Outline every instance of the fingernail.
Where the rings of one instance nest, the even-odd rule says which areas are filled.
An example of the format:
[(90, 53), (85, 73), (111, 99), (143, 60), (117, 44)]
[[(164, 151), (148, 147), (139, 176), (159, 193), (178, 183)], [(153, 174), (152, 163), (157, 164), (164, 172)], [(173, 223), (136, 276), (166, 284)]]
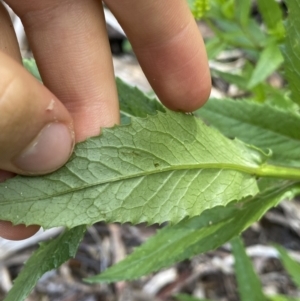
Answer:
[(72, 152), (74, 145), (74, 135), (70, 129), (65, 125), (61, 123), (51, 123), (44, 127), (38, 135), (22, 153), (21, 155), (14, 160), (14, 164), (23, 171), (38, 174), (47, 173), (55, 170), (60, 167), (65, 163), (66, 163)]

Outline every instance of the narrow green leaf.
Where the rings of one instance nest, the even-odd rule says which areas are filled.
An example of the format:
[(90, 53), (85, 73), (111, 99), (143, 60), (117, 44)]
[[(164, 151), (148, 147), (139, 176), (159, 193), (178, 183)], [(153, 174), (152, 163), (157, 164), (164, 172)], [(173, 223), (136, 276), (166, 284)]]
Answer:
[(235, 85), (239, 87), (240, 89), (247, 90), (248, 81), (247, 78), (241, 75), (234, 74), (226, 72), (216, 70), (212, 70), (212, 72), (213, 76), (217, 76), (227, 82)]
[(250, 13), (252, 1), (250, 0), (235, 0), (236, 19), (243, 27), (248, 25), (248, 24), (250, 20)]
[(215, 21), (216, 25), (220, 32), (219, 32), (222, 39), (226, 41), (232, 45), (232, 46), (236, 46), (241, 47), (247, 49), (252, 49), (257, 50), (263, 47), (267, 44), (267, 38), (266, 34), (265, 34), (254, 20), (250, 19), (248, 24), (245, 28), (241, 28), (241, 26), (235, 22), (231, 22), (233, 20), (219, 19)]
[(147, 117), (147, 115), (155, 115), (158, 111), (165, 112), (165, 110), (161, 104), (154, 98), (152, 99), (141, 91), (136, 87), (132, 87), (124, 82), (119, 78), (117, 78), (116, 81), (121, 114), (130, 117)]
[(23, 64), (26, 69), (34, 76), (37, 80), (42, 81), (41, 78), (40, 74), (35, 61), (34, 59), (23, 59)]
[(207, 12), (206, 17), (207, 18), (213, 21), (217, 19), (224, 19), (224, 17), (227, 18), (232, 19), (234, 18), (234, 0), (210, 0), (210, 10)]
[(23, 301), (30, 293), (42, 275), (48, 271), (58, 268), (62, 264), (69, 259), (74, 257), (77, 251), (79, 244), (83, 237), (86, 230), (86, 226), (80, 226), (66, 231), (57, 238), (45, 243), (42, 243), (39, 248), (30, 258), (26, 263), (23, 269), (17, 278), (12, 289), (9, 292), (4, 301)]
[(287, 271), (288, 273), (291, 277), (294, 283), (300, 288), (300, 264), (290, 257), (290, 256), (284, 248), (278, 245), (276, 247), (280, 255), (280, 258), (282, 262), (284, 267)]
[(273, 296), (266, 296), (267, 300), (270, 301), (300, 301), (300, 299), (299, 298), (291, 297), (283, 295), (275, 295)]
[(248, 62), (246, 62), (245, 66), (244, 66), (242, 71), (238, 74), (234, 74), (226, 72), (224, 72), (216, 70), (212, 70), (212, 75), (215, 76), (219, 77), (225, 81), (229, 83), (233, 84), (240, 88), (240, 89), (245, 91), (251, 92), (253, 95), (253, 100), (257, 101), (258, 102), (264, 102), (266, 99), (266, 94), (268, 90), (268, 92), (270, 91), (266, 88), (267, 84), (266, 83), (257, 85), (253, 88), (250, 88), (250, 91), (249, 90), (249, 86), (248, 84), (253, 73), (254, 69), (252, 65)]
[(284, 60), (277, 44), (275, 43), (271, 43), (263, 50), (258, 61), (248, 85), (249, 90), (250, 89), (267, 79), (268, 77), (280, 67)]
[(249, 144), (255, 145), (263, 149), (272, 149), (272, 156), (270, 160), (273, 164), (294, 166), (300, 168), (300, 130), (300, 115), (287, 111), (281, 110), (268, 104), (260, 104), (247, 100), (240, 100), (236, 101), (228, 99), (224, 100), (211, 99), (205, 106), (196, 112), (196, 114), (218, 129), (227, 136), (232, 138), (236, 137)]
[(295, 195), (300, 193), (300, 184), (284, 183), (278, 186), (244, 202), (232, 203), (224, 207), (218, 207), (207, 210), (199, 216), (181, 221), (178, 225), (169, 226), (161, 230), (135, 251), (124, 260), (109, 269), (103, 273), (87, 280), (92, 283), (97, 282), (114, 282), (114, 281), (135, 279), (168, 266), (174, 263), (214, 249), (222, 245), (239, 234), (253, 223), (261, 218), (264, 213), (284, 199), (292, 199)]
[(300, 301), (300, 299), (298, 298), (292, 297), (281, 295), (276, 295), (272, 296), (266, 296), (268, 301)]
[(261, 284), (259, 279), (253, 268), (252, 263), (250, 259), (247, 255), (245, 249), (241, 240), (238, 236), (231, 241), (232, 251), (234, 255), (235, 261), (235, 269), (236, 277), (238, 285), (238, 289), (241, 301), (266, 301), (266, 298), (263, 293)]
[(204, 299), (200, 299), (193, 297), (189, 296), (191, 295), (182, 294), (178, 294), (180, 295), (176, 295), (176, 299), (180, 301), (211, 301), (213, 300)]
[(215, 37), (205, 42), (206, 49), (208, 57), (209, 60), (213, 60), (220, 52), (226, 48), (226, 43), (221, 40), (217, 37)]
[(288, 19), (286, 25), (286, 37), (284, 45), (282, 49), (285, 61), (285, 74), (292, 92), (292, 100), (300, 105), (300, 87), (299, 83), (300, 69), (300, 55), (299, 57), (300, 49), (299, 37), (300, 33), (300, 17), (299, 19), (300, 11), (300, 0), (287, 0), (287, 2), (289, 13)]
[(253, 88), (252, 89), (253, 96), (253, 100), (257, 102), (264, 103), (266, 101), (267, 95), (266, 97), (266, 92), (262, 83), (261, 83), (257, 85)]
[(290, 94), (288, 90), (286, 89), (280, 89), (273, 87), (269, 85), (264, 86), (267, 96), (266, 102), (270, 104), (270, 105), (286, 111), (290, 111), (296, 113), (299, 111), (299, 106), (290, 99), (289, 94)]
[(285, 33), (285, 31), (283, 23), (283, 14), (279, 4), (276, 0), (258, 0), (257, 2), (260, 14), (261, 14), (264, 22), (267, 28), (269, 33), (274, 35), (278, 37), (280, 39), (284, 37)]
[[(234, 19), (235, 11), (235, 0), (228, 0), (224, 1), (217, 1), (220, 7), (220, 11), (222, 12), (222, 18), (228, 19), (228, 20), (232, 21)], [(213, 16), (214, 18), (214, 15)]]
[(198, 215), (204, 210), (215, 206), (228, 204), (231, 200), (240, 200), (246, 196), (258, 194), (258, 190), (253, 172), (266, 160), (266, 156), (259, 150), (248, 146), (237, 140), (231, 141), (193, 116), (179, 113), (169, 112), (146, 118), (132, 118), (132, 124), (103, 130), (101, 136), (92, 138), (76, 146), (74, 153), (69, 162), (59, 170), (49, 175), (34, 177), (19, 176), (0, 184), (0, 219), (12, 221), (13, 223), (36, 224), (41, 225), (45, 228), (64, 225), (70, 228), (82, 224), (91, 224), (101, 220), (109, 222), (156, 223), (167, 221), (177, 222), (185, 217)]

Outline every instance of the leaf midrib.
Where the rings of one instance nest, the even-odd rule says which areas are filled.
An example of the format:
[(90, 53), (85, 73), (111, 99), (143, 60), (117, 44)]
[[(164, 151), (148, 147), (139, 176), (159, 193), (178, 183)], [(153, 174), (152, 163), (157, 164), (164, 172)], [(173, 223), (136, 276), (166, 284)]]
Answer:
[[(37, 197), (31, 198), (24, 200), (16, 199), (18, 200), (0, 201), (0, 205), (7, 204), (11, 203), (12, 201), (15, 203), (23, 203), (35, 201), (40, 201), (56, 197), (65, 195), (70, 193), (74, 193), (82, 190), (91, 188), (97, 186), (114, 183), (121, 181), (134, 179), (136, 178), (148, 176), (159, 173), (171, 172), (180, 170), (213, 169), (227, 170), (231, 170), (248, 174), (254, 175), (258, 171), (258, 167), (253, 167), (240, 165), (236, 164), (220, 163), (200, 163), (202, 164), (184, 165), (173, 165), (169, 167), (149, 171), (145, 171), (137, 173), (130, 175), (121, 176), (107, 180), (101, 181), (94, 183), (85, 185), (55, 194), (47, 196)], [(5, 187), (5, 182), (0, 185)], [(14, 178), (15, 179), (21, 178), (21, 176)]]

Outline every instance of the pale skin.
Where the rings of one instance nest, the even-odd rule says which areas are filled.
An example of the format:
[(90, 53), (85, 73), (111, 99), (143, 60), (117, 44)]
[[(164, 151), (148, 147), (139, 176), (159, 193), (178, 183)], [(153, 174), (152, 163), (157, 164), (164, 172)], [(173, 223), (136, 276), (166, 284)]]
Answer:
[[(43, 80), (44, 86), (32, 77), (21, 65), (21, 57), (14, 32), (7, 13), (0, 2), (0, 166), (0, 181), (4, 181), (15, 174), (34, 175), (45, 174), (60, 168), (68, 159), (75, 143), (100, 133), (100, 128), (112, 126), (119, 123), (119, 109), (111, 56), (104, 20), (102, 2), (98, 0), (7, 0), (6, 2), (22, 20)], [(211, 82), (205, 49), (202, 38), (187, 5), (185, 0), (105, 0), (106, 4), (114, 14), (126, 33), (145, 74), (162, 103), (172, 110), (190, 112), (202, 106), (210, 94)], [(13, 226), (8, 222), (0, 220), (0, 236), (12, 240), (18, 240), (30, 237), (38, 230), (38, 226)]]

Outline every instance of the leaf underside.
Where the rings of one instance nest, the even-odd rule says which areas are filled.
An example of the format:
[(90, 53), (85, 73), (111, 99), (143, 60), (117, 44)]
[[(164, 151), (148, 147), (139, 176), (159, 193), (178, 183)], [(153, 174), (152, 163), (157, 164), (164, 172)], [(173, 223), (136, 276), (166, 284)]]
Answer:
[(228, 204), (231, 200), (239, 200), (247, 196), (257, 194), (258, 190), (255, 178), (242, 171), (257, 168), (265, 158), (259, 150), (246, 146), (242, 142), (229, 140), (213, 129), (208, 127), (200, 119), (183, 114), (168, 112), (145, 118), (134, 118), (131, 125), (105, 129), (101, 136), (92, 138), (76, 146), (74, 154), (65, 166), (53, 174), (37, 177), (25, 177), (19, 176), (0, 184), (0, 219), (12, 221), (14, 223), (37, 224), (47, 228), (58, 226), (74, 227), (83, 224), (91, 224), (101, 220), (108, 222), (157, 223), (168, 221), (177, 222), (187, 216), (192, 217), (198, 215), (204, 210), (215, 206)]

